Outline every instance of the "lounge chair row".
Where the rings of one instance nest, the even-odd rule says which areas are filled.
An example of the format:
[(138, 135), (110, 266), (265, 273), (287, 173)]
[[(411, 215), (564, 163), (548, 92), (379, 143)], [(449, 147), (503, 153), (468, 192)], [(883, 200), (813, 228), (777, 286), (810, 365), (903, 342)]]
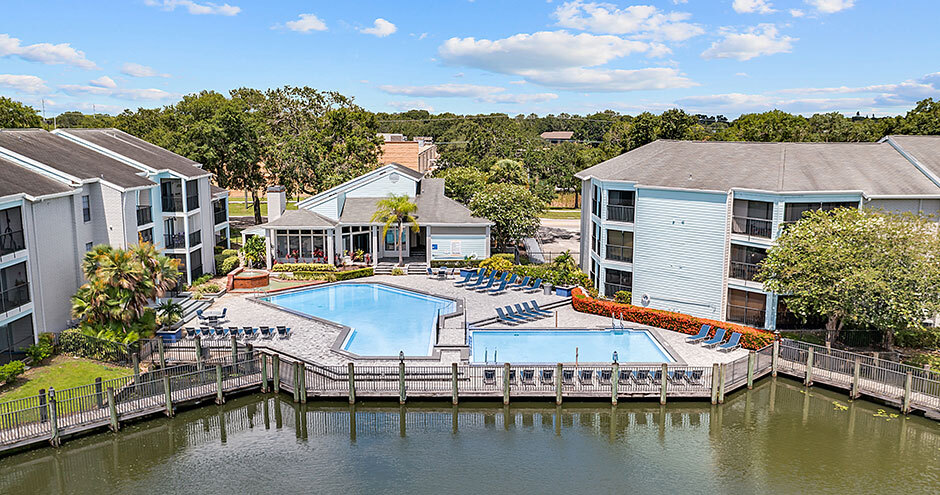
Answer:
[(496, 308), (497, 317), (499, 321), (511, 325), (515, 325), (547, 317), (552, 316), (552, 312), (540, 308), (534, 299), (529, 302), (525, 302), (511, 306), (508, 305), (503, 308)]
[[(563, 385), (574, 385), (576, 382), (581, 385), (609, 385), (612, 379), (612, 370), (608, 369), (594, 371), (585, 369), (577, 370), (569, 368), (564, 368), (561, 376)], [(619, 371), (618, 384), (628, 386), (659, 385), (662, 380), (662, 370), (632, 370), (628, 369)], [(525, 385), (537, 385), (536, 376), (542, 385), (555, 384), (555, 369), (551, 368), (544, 369), (522, 369), (517, 375), (516, 370), (509, 370), (509, 383), (519, 383)], [(704, 372), (700, 370), (673, 370), (667, 372), (666, 378), (671, 385), (703, 385), (702, 379)], [(484, 370), (483, 380), (484, 384), (496, 385), (496, 370)]]
[(716, 327), (713, 337), (709, 339), (708, 335), (711, 329), (710, 325), (703, 324), (698, 334), (687, 338), (686, 341), (689, 343), (697, 343), (701, 342), (704, 347), (711, 348), (716, 348), (719, 350), (727, 352), (733, 351), (741, 346), (740, 341), (742, 334), (738, 332), (732, 332), (727, 341), (723, 341), (728, 330)]
[(465, 275), (465, 278), (455, 283), (455, 286), (462, 287), (479, 292), (489, 293), (493, 295), (504, 293), (508, 290), (519, 290), (527, 292), (534, 292), (540, 290), (542, 285), (542, 278), (536, 278), (532, 283), (532, 277), (526, 276), (521, 278), (517, 275), (504, 272), (498, 274), (495, 270), (491, 271), (488, 276), (486, 275), (487, 269), (481, 269), (475, 274), (471, 272)]
[(274, 327), (263, 326), (259, 327), (198, 327), (200, 328), (188, 327), (184, 328), (186, 338), (191, 339), (195, 339), (198, 334), (203, 338), (229, 338), (233, 336), (246, 339), (259, 338), (273, 338), (278, 335), (281, 339), (289, 337), (291, 328), (284, 326), (276, 326)]

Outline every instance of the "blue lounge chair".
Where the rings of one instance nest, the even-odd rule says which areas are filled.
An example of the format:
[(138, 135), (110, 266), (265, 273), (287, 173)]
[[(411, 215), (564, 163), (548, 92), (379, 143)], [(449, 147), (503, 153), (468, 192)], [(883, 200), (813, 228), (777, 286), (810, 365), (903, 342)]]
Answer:
[(703, 370), (691, 370), (686, 373), (686, 380), (693, 384), (700, 384), (703, 376)]
[(636, 381), (640, 383), (645, 383), (650, 381), (651, 377), (649, 370), (638, 370), (636, 374)]
[(286, 338), (289, 336), (290, 332), (290, 327), (282, 326), (278, 326), (276, 327), (278, 335), (282, 338)]
[(534, 292), (540, 290), (542, 284), (542, 280), (543, 279), (539, 278), (537, 279), (536, 279), (532, 287), (525, 288), (521, 289), (527, 292)]
[(273, 334), (267, 326), (262, 326), (259, 328), (260, 336), (263, 338), (267, 338), (272, 336)]
[(243, 327), (243, 332), (246, 338), (246, 339), (253, 338), (255, 335), (255, 329), (254, 327), (246, 326), (248, 327)]
[(226, 329), (222, 327), (213, 327), (213, 332), (214, 336), (218, 338), (222, 338), (224, 337), (226, 333)]
[(535, 311), (539, 311), (545, 313), (553, 314), (551, 311), (542, 309), (538, 304), (536, 300), (531, 300), (530, 302)]
[(540, 371), (541, 382), (544, 384), (549, 384), (554, 383), (554, 369), (544, 369)]
[(583, 369), (579, 371), (579, 380), (581, 384), (586, 385), (593, 384), (593, 373), (589, 370), (585, 370)]
[(505, 273), (503, 273), (498, 280), (495, 276), (490, 278), (487, 283), (475, 289), (477, 291), (483, 292), (489, 290), (494, 284), (502, 281), (505, 277)]
[(537, 319), (537, 318), (527, 315), (515, 312), (512, 307), (507, 305), (504, 308), (508, 315), (508, 316), (519, 319), (525, 321), (533, 321)]
[(529, 313), (537, 315), (545, 316), (546, 317), (554, 315), (551, 311), (543, 310), (537, 307), (537, 303), (532, 299), (532, 307), (529, 306), (530, 302), (523, 302), (522, 307)]
[(484, 384), (495, 385), (496, 379), (496, 371), (491, 369), (486, 369), (488, 370), (484, 370), (483, 379)]
[(230, 336), (238, 337), (240, 333), (240, 331), (239, 327), (229, 327), (228, 332)]
[(525, 276), (522, 280), (513, 284), (511, 284), (509, 288), (515, 290), (527, 287), (531, 280), (531, 276)]
[(525, 384), (534, 385), (534, 370), (530, 369), (523, 369), (520, 373), (520, 383)]
[(611, 382), (612, 374), (612, 370), (608, 369), (597, 370), (598, 383), (603, 384), (608, 384)]
[(518, 277), (515, 273), (511, 273), (513, 274), (510, 274), (508, 280), (507, 278), (507, 283), (508, 285), (512, 285)]
[(515, 325), (520, 323), (524, 323), (526, 321), (513, 317), (507, 316), (500, 307), (495, 309), (498, 319), (503, 322), (511, 325)]
[(500, 283), (499, 287), (491, 289), (488, 291), (490, 295), (495, 295), (500, 294), (506, 292), (506, 289), (508, 282), (507, 280), (503, 280)]
[(717, 349), (721, 351), (729, 352), (734, 350), (740, 347), (740, 341), (742, 334), (737, 332), (733, 332), (727, 342), (718, 346)]
[(203, 315), (203, 311), (202, 309), (198, 309), (196, 312), (196, 314), (199, 320), (203, 320), (204, 321), (208, 319), (204, 316)]
[(496, 274), (495, 271), (488, 276), (481, 275), (477, 280), (477, 281), (470, 284), (465, 287), (471, 289), (475, 289), (485, 284), (489, 280), (494, 279)]
[(662, 372), (661, 370), (657, 370), (651, 374), (651, 379), (654, 384), (658, 384), (661, 383), (663, 376), (662, 377)]
[(205, 337), (209, 337), (210, 335), (210, 328), (208, 327), (200, 327), (200, 331), (201, 335)]
[(632, 370), (620, 370), (618, 379), (619, 383), (624, 385), (631, 384), (633, 380), (633, 375)]
[(479, 276), (479, 272), (475, 273), (476, 272), (468, 272), (465, 276), (463, 280), (458, 281), (453, 285), (458, 286), (460, 286), (465, 285), (469, 283), (477, 277)]
[(433, 275), (433, 271), (431, 267), (426, 267), (428, 278), (431, 278)]
[(686, 338), (686, 342), (691, 343), (695, 343), (706, 339), (710, 330), (710, 326), (706, 324), (703, 324), (700, 331), (697, 335)]
[(703, 342), (703, 346), (709, 348), (714, 347), (720, 344), (724, 339), (727, 329), (717, 328), (715, 334), (713, 338), (707, 341)]
[(572, 369), (563, 369), (562, 374), (562, 382), (565, 384), (572, 384), (574, 379), (574, 370)]
[(544, 317), (547, 315), (543, 315), (529, 311), (525, 310), (519, 303), (513, 305), (516, 314), (530, 318), (535, 319), (539, 319)]
[(191, 339), (195, 338), (198, 332), (198, 329), (188, 327), (185, 329), (187, 338)]
[(680, 384), (684, 383), (686, 375), (685, 371), (674, 370), (667, 372), (667, 377), (670, 384)]

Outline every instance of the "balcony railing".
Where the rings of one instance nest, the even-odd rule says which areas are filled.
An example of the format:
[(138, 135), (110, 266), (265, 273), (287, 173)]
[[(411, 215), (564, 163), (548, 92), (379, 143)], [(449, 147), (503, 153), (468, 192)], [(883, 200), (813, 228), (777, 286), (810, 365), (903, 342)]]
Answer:
[(732, 223), (732, 232), (735, 234), (741, 234), (769, 239), (772, 237), (772, 221), (767, 219), (734, 216)]
[(623, 246), (610, 244), (606, 244), (606, 260), (625, 262), (628, 263), (632, 263), (632, 246)]
[(29, 291), (29, 287), (28, 283), (23, 283), (1, 292), (0, 293), (0, 313), (4, 313), (30, 302)]
[(607, 220), (612, 221), (632, 223), (634, 220), (635, 206), (611, 205), (607, 205)]
[(187, 204), (187, 211), (191, 211), (199, 208), (199, 197), (197, 196), (188, 196), (186, 200)]
[(24, 230), (15, 230), (17, 231), (4, 232), (0, 232), (0, 256), (6, 255), (18, 251), (25, 249), (25, 245)]
[(216, 210), (214, 213), (214, 221), (215, 225), (217, 225), (225, 222), (228, 220), (227, 215), (225, 210), (221, 210)]
[(759, 265), (757, 264), (732, 261), (730, 264), (729, 277), (736, 279), (751, 281), (754, 280), (755, 275), (759, 272)]
[(165, 212), (183, 212), (183, 205), (182, 196), (178, 194), (171, 195), (162, 195), (162, 210)]
[(727, 321), (732, 322), (741, 323), (749, 326), (761, 328), (764, 327), (765, 319), (765, 309), (753, 308), (742, 306), (733, 305), (729, 304), (727, 307)]
[(150, 205), (138, 205), (136, 210), (137, 220), (137, 225), (140, 226), (152, 223), (152, 209)]
[(166, 249), (170, 249), (185, 248), (185, 234), (164, 234), (164, 246)]
[(189, 238), (190, 248), (201, 244), (201, 231), (197, 230), (189, 234)]

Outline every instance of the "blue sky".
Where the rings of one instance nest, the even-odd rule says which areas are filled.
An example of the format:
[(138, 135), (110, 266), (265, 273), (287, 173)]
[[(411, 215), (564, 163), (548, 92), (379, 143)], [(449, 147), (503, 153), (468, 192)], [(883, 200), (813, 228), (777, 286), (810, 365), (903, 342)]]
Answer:
[(918, 99), (940, 96), (940, 33), (933, 27), (940, 11), (940, 2), (925, 0), (681, 0), (618, 2), (519, 0), (360, 1), (144, 0), (65, 2), (5, 0), (0, 25), (0, 93), (38, 107), (44, 99), (48, 116), (72, 109), (116, 113), (125, 108), (154, 107), (175, 102), (182, 95), (204, 89), (223, 91), (242, 86), (264, 88), (298, 84), (342, 92), (372, 111), (394, 111), (414, 108), (465, 113), (586, 113), (608, 109), (630, 114), (679, 107), (691, 112), (729, 115), (776, 108), (806, 114), (823, 111), (885, 115), (906, 112)]

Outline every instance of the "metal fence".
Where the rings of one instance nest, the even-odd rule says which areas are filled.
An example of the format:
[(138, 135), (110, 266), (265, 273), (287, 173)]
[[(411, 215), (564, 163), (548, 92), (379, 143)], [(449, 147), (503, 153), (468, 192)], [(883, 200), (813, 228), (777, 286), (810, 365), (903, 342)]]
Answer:
[(127, 345), (122, 343), (87, 335), (77, 331), (68, 331), (56, 334), (56, 345), (60, 352), (74, 356), (123, 365), (130, 365), (132, 361), (132, 356), (136, 350), (136, 345)]

